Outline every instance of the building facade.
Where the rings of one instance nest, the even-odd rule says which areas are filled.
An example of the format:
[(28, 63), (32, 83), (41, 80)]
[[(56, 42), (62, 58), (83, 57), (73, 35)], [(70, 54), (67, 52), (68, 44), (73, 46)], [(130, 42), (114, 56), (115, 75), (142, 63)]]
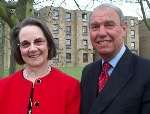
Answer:
[(53, 35), (54, 39), (57, 49), (57, 57), (52, 60), (53, 64), (59, 66), (80, 66), (85, 65), (93, 61), (93, 49), (91, 44), (90, 43), (89, 38), (88, 25), (90, 12), (86, 11), (74, 10), (69, 10), (59, 7), (44, 7), (38, 11), (38, 16), (40, 19), (45, 21), (50, 29)]
[(126, 16), (126, 20), (128, 28), (127, 26), (127, 33), (126, 37), (127, 35), (125, 42), (125, 43), (129, 48), (132, 52), (138, 55), (139, 55), (139, 22), (137, 17)]
[[(145, 25), (144, 21), (141, 21), (139, 25), (139, 31), (140, 39), (139, 37), (140, 41), (140, 55), (145, 58), (150, 59), (150, 30), (148, 30), (148, 29)], [(149, 21), (150, 23), (150, 18)]]
[[(64, 66), (83, 66), (87, 64), (92, 62), (98, 58), (99, 58), (98, 54), (94, 51), (90, 41), (89, 28), (89, 17), (91, 12), (87, 11), (75, 10), (68, 10), (61, 7), (52, 7), (48, 6), (43, 8), (36, 12), (35, 11), (35, 16), (40, 19), (46, 22), (53, 35), (54, 41), (56, 45), (57, 49), (57, 56), (50, 62), (55, 66), (61, 67)], [(10, 30), (6, 23), (0, 20), (0, 70), (4, 70), (9, 68), (10, 60), (10, 53), (9, 34)], [(128, 26), (127, 35), (125, 42), (125, 43), (133, 53), (139, 54), (139, 29), (138, 18), (134, 17), (128, 17), (130, 16), (126, 17), (126, 21)]]

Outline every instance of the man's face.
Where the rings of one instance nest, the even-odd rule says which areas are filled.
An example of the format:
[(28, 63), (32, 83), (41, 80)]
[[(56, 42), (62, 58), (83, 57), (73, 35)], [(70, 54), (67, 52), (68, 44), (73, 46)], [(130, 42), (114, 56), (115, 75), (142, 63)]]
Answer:
[(121, 23), (120, 18), (116, 12), (113, 9), (105, 7), (105, 8), (96, 9), (91, 16), (90, 21), (90, 36), (93, 47), (96, 49), (102, 58), (108, 60), (115, 56), (117, 53), (121, 48), (123, 44), (125, 36), (126, 36), (126, 27), (125, 23)]

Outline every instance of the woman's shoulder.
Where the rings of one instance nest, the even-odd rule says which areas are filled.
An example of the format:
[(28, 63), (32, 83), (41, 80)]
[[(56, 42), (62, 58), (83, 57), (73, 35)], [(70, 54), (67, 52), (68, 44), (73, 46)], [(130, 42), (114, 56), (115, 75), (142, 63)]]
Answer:
[(9, 83), (13, 83), (16, 78), (20, 75), (21, 71), (17, 71), (9, 75), (5, 76), (1, 78), (0, 79), (0, 87), (7, 86), (11, 84)]

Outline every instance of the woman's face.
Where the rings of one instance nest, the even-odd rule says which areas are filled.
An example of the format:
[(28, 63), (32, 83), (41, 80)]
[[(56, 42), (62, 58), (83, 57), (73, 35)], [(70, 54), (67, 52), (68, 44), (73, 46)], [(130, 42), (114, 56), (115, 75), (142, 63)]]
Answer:
[(46, 37), (45, 37), (43, 32), (38, 26), (32, 25), (28, 25), (24, 27), (20, 30), (19, 36), (20, 46), (21, 55), (25, 63), (30, 67), (39, 67), (47, 64), (48, 60), (48, 47)]

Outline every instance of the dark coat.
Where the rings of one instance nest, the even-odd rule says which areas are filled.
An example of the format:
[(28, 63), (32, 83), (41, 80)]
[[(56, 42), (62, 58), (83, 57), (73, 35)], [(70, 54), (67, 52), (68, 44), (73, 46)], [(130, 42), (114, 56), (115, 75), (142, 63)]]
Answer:
[(110, 77), (105, 87), (99, 94), (100, 95), (96, 95), (98, 79), (100, 73), (102, 68), (101, 61), (102, 60), (99, 60), (86, 66), (83, 70), (81, 82), (81, 114), (150, 114), (150, 61), (133, 54), (128, 50), (127, 49), (117, 64)]

